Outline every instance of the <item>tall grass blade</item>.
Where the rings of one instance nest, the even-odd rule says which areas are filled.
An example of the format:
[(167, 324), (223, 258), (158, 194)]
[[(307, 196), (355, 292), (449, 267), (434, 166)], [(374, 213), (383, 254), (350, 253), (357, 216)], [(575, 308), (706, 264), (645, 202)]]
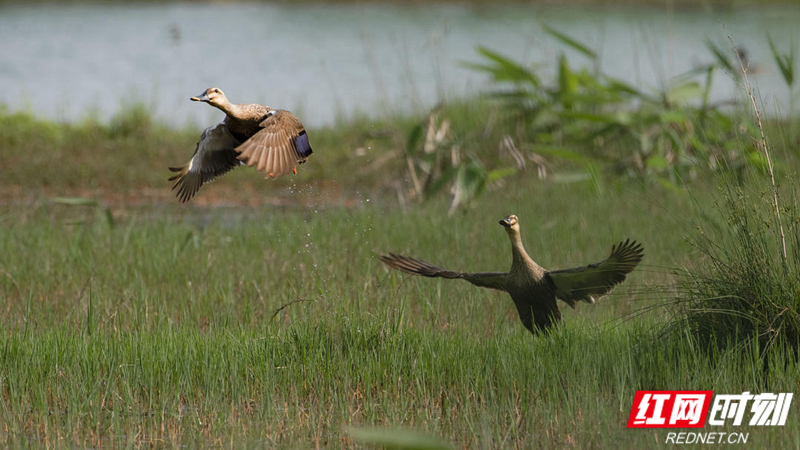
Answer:
[(728, 57), (726, 52), (722, 50), (719, 46), (709, 39), (706, 39), (706, 45), (707, 49), (714, 55), (717, 64), (721, 66), (725, 71), (732, 76), (737, 77), (741, 74), (734, 68), (734, 64), (732, 62)]
[(526, 83), (536, 87), (540, 86), (541, 82), (538, 76), (530, 70), (519, 64), (507, 57), (480, 45), (477, 50), (480, 54), (494, 64), (490, 65), (485, 65), (466, 62), (462, 62), (463, 66), (486, 72), (492, 75), (496, 82)]
[(571, 37), (563, 33), (556, 30), (550, 26), (544, 25), (543, 30), (564, 44), (593, 60), (597, 59), (597, 54), (586, 45)]
[(768, 40), (769, 46), (775, 61), (782, 75), (784, 80), (790, 88), (793, 86), (794, 80), (794, 46), (792, 45), (788, 54), (781, 54), (772, 39), (768, 34)]

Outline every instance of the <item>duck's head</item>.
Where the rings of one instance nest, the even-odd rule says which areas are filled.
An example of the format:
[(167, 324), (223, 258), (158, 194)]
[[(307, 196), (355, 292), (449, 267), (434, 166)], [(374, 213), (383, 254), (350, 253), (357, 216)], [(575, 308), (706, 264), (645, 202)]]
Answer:
[(517, 215), (510, 215), (498, 222), (509, 231), (514, 231), (519, 232), (519, 221)]
[(191, 101), (199, 101), (208, 103), (213, 106), (218, 107), (228, 102), (223, 91), (215, 87), (206, 89), (201, 95), (195, 97), (191, 97)]

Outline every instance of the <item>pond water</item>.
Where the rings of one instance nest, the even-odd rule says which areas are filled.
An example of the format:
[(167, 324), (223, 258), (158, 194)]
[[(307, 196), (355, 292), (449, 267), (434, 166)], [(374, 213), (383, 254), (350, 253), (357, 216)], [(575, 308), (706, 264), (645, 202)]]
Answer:
[[(25, 109), (60, 120), (76, 120), (91, 114), (104, 119), (126, 105), (145, 103), (161, 118), (175, 125), (204, 125), (221, 117), (219, 112), (188, 100), (210, 86), (221, 87), (233, 102), (258, 102), (294, 111), (310, 126), (327, 125), (360, 112), (375, 115), (406, 110), (419, 111), (442, 100), (475, 93), (488, 88), (487, 77), (459, 65), (459, 61), (480, 61), (474, 50), (479, 44), (527, 63), (544, 63), (547, 70), (564, 47), (540, 29), (545, 23), (590, 45), (601, 54), (602, 70), (642, 87), (655, 89), (682, 72), (714, 60), (703, 41), (708, 38), (728, 49), (727, 34), (746, 49), (758, 69), (752, 76), (768, 109), (781, 108), (786, 113), (788, 92), (768, 50), (767, 32), (785, 52), (797, 39), (800, 7), (745, 9), (725, 11), (646, 9), (597, 9), (508, 5), (500, 7), (363, 5), (217, 4), (177, 4), (161, 5), (2, 6), (0, 12), (0, 101), (12, 110)], [(712, 97), (720, 101), (736, 95), (736, 86), (725, 73), (717, 73)], [(574, 65), (589, 65), (579, 53), (567, 52)]]

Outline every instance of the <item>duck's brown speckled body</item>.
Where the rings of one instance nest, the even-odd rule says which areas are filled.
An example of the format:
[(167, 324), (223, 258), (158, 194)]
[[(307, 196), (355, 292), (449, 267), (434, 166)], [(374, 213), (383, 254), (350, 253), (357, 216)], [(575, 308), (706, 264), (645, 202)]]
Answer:
[(509, 233), (512, 245), (512, 265), (505, 277), (504, 289), (512, 297), (523, 325), (530, 331), (534, 331), (533, 327), (534, 319), (538, 329), (547, 329), (560, 320), (561, 316), (556, 303), (555, 287), (551, 280), (547, 278), (547, 271), (530, 258), (525, 251), (519, 233)]
[(391, 253), (387, 256), (381, 256), (381, 260), (391, 267), (407, 273), (429, 277), (439, 277), (453, 279), (464, 279), (477, 286), (505, 291), (512, 297), (523, 325), (531, 332), (545, 331), (560, 322), (561, 315), (556, 302), (559, 298), (574, 308), (578, 300), (592, 303), (612, 290), (614, 286), (625, 280), (627, 274), (633, 270), (643, 257), (642, 247), (634, 241), (627, 240), (612, 248), (610, 256), (602, 262), (576, 268), (548, 272), (529, 257), (523, 246), (520, 235), (518, 218), (512, 214), (499, 222), (506, 230), (512, 245), (512, 264), (509, 272), (468, 273), (445, 270), (420, 260)]
[(267, 118), (269, 112), (274, 109), (268, 106), (256, 104), (237, 104), (229, 107), (223, 110), (226, 114), (224, 121), (232, 135), (242, 142), (246, 141), (263, 128), (259, 125)]

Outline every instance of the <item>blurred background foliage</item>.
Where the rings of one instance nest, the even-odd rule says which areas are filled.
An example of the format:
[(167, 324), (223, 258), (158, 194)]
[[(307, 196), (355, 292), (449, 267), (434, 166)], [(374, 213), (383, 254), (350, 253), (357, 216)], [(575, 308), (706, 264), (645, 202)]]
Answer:
[[(463, 62), (464, 66), (489, 75), (497, 88), (472, 104), (472, 108), (485, 123), (464, 133), (451, 131), (451, 120), (463, 120), (452, 109), (443, 114), (437, 109), (410, 130), (406, 143), (405, 155), (408, 159), (408, 178), (412, 180), (412, 194), (436, 195), (448, 187), (452, 199), (450, 212), (479, 196), (487, 186), (502, 185), (502, 180), (526, 169), (534, 168), (541, 179), (553, 174), (557, 182), (590, 181), (600, 194), (608, 176), (633, 177), (674, 190), (681, 182), (698, 177), (698, 170), (740, 172), (747, 166), (765, 170), (765, 161), (755, 144), (759, 132), (752, 118), (752, 110), (737, 108), (735, 99), (714, 103), (709, 101), (714, 71), (723, 70), (741, 83), (742, 67), (746, 70), (749, 62), (725, 56), (736, 53), (710, 41), (706, 43), (715, 60), (671, 80), (661, 89), (643, 90), (601, 72), (599, 57), (590, 47), (555, 29), (544, 27), (545, 31), (565, 46), (551, 66), (558, 69), (550, 82), (541, 65), (525, 66), (498, 52), (482, 47), (477, 49), (480, 62)], [(787, 94), (794, 98), (794, 48), (781, 52), (770, 39), (774, 61), (785, 81)], [(586, 66), (572, 67), (564, 54), (568, 49), (585, 56)], [(797, 142), (793, 103), (787, 118), (788, 142)]]

